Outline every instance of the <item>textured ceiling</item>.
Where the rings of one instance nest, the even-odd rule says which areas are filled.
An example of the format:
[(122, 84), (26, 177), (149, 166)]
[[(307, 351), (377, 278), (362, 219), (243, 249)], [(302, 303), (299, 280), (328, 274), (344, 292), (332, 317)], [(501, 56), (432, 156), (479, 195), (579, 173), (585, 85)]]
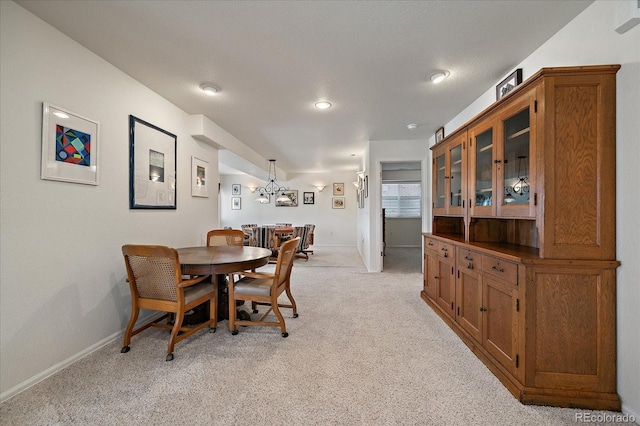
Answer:
[[(509, 73), (519, 63), (589, 5), (592, 1), (302, 1), (44, 1), (16, 1), (27, 9), (190, 114), (203, 114), (267, 159), (276, 157), (279, 167), (287, 172), (320, 172), (358, 169), (368, 140), (428, 139), (436, 130)], [(215, 97), (207, 97), (198, 89), (202, 82), (212, 82), (223, 90)], [(440, 69), (450, 70), (451, 76), (439, 85), (430, 84), (429, 75)], [(321, 112), (313, 107), (317, 99), (333, 102), (333, 108)], [(407, 128), (409, 122), (419, 125), (414, 131)]]

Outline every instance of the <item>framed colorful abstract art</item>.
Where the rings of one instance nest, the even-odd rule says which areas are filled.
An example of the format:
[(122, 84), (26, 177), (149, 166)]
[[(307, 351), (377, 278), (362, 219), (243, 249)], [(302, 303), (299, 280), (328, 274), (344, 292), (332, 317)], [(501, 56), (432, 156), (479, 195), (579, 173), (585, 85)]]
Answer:
[(54, 180), (93, 185), (98, 185), (98, 170), (99, 126), (98, 122), (49, 103), (43, 102), (42, 141), (41, 179)]
[(177, 153), (176, 155), (177, 136), (130, 114), (130, 162), (130, 209), (176, 209)]

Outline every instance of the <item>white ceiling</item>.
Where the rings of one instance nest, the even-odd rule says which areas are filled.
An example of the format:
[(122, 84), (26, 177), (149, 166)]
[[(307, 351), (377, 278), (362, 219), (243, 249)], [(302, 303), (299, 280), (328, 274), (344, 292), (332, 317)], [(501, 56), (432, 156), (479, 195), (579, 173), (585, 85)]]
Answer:
[[(145, 1), (17, 0), (25, 8), (187, 112), (205, 115), (265, 158), (275, 158), (279, 168), (288, 172), (321, 172), (358, 169), (368, 140), (428, 139), (437, 129), (512, 71), (514, 67), (593, 2), (592, 0), (542, 1)], [(204, 95), (198, 85), (209, 81), (223, 89), (215, 98)], [(450, 70), (450, 77), (439, 85), (431, 84), (428, 77), (437, 70)], [(322, 112), (313, 106), (317, 100), (329, 100), (334, 106)], [(409, 122), (419, 125), (414, 131), (407, 128)], [(538, 70), (524, 70), (530, 74)]]

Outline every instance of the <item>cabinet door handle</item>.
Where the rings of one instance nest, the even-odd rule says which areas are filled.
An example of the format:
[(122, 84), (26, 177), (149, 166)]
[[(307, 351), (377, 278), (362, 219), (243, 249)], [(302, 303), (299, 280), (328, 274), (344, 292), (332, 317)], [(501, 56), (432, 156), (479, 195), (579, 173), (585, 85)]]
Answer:
[(472, 269), (473, 269), (472, 263), (470, 261), (467, 266), (467, 268), (471, 270)]
[(497, 164), (501, 163), (501, 160), (497, 159), (493, 161), (495, 162), (493, 163)]
[(429, 246), (433, 246), (434, 245), (430, 240), (430, 243), (429, 241), (427, 245)]
[(492, 265), (492, 270), (494, 270), (502, 273), (503, 272), (505, 271), (504, 268), (499, 268), (494, 265), (493, 267)]
[(439, 278), (439, 276), (434, 276), (434, 279), (438, 280)]
[(480, 312), (484, 312), (488, 310), (484, 307), (480, 307)]

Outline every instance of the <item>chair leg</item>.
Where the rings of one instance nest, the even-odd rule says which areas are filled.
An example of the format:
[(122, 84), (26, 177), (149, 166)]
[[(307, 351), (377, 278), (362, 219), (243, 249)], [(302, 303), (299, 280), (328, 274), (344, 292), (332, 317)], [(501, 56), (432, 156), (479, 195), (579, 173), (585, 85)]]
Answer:
[(237, 314), (237, 310), (236, 303), (234, 296), (234, 287), (235, 283), (232, 277), (227, 288), (228, 297), (229, 319), (228, 318), (229, 324), (229, 329), (232, 335), (237, 335), (238, 331), (235, 324)]
[(133, 306), (132, 309), (131, 316), (124, 335), (124, 339), (123, 346), (120, 353), (127, 353), (130, 349), (130, 344), (134, 326), (138, 318), (139, 314), (139, 308)]
[(293, 314), (293, 318), (297, 318), (298, 316), (296, 303), (293, 297), (289, 287), (287, 285), (287, 288), (285, 289), (287, 297), (288, 297), (292, 306)]
[(170, 340), (168, 346), (167, 352), (166, 361), (170, 361), (174, 359), (173, 353), (175, 345), (175, 342), (181, 327), (182, 327), (182, 323), (184, 319), (184, 312), (181, 311), (176, 313), (174, 324), (172, 328)]
[(216, 279), (212, 277), (212, 283), (214, 287), (214, 293), (212, 297), (209, 302), (210, 322), (210, 332), (215, 332), (217, 327), (218, 315), (218, 283)]
[(282, 337), (287, 338), (288, 334), (286, 330), (286, 326), (284, 318), (281, 312), (280, 312), (278, 304), (276, 299), (275, 303), (272, 303), (272, 308), (274, 313), (278, 319), (280, 324), (281, 329)]

